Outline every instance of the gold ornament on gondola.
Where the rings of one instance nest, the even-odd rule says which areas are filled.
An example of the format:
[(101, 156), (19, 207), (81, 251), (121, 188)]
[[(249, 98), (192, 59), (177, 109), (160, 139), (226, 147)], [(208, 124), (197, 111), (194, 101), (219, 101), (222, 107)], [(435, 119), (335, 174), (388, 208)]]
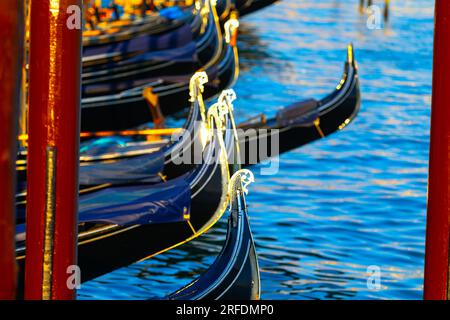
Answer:
[(224, 25), (225, 35), (225, 39), (226, 43), (231, 44), (231, 43), (233, 39), (233, 35), (235, 32), (239, 27), (239, 22), (237, 19), (233, 18), (230, 18)]
[(208, 75), (204, 72), (197, 72), (191, 77), (189, 87), (190, 102), (195, 102), (196, 99), (202, 94), (204, 90), (204, 86), (208, 81)]

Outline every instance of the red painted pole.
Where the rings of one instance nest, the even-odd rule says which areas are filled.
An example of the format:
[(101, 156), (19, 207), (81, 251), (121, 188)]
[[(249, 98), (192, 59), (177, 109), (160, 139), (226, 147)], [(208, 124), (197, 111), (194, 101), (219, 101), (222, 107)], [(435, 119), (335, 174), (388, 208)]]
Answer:
[(23, 44), (20, 40), (23, 36), (23, 9), (21, 1), (0, 1), (0, 51), (2, 55), (0, 59), (0, 156), (0, 300), (11, 299), (15, 298), (17, 280), (15, 254), (15, 219), (14, 215), (15, 209), (15, 165), (17, 142), (16, 138), (17, 134), (19, 100), (21, 80), (21, 68), (23, 48)]
[(442, 300), (449, 299), (449, 276), (450, 194), (450, 70), (450, 0), (436, 0), (435, 7), (435, 28), (432, 106), (429, 175), (429, 185), (425, 264), (424, 299)]
[(74, 299), (75, 290), (67, 285), (68, 277), (68, 267), (76, 264), (77, 212), (78, 192), (78, 170), (81, 62), (81, 38), (82, 0), (40, 0), (31, 2), (30, 43), (29, 127), (27, 210), (25, 290), (25, 299)]

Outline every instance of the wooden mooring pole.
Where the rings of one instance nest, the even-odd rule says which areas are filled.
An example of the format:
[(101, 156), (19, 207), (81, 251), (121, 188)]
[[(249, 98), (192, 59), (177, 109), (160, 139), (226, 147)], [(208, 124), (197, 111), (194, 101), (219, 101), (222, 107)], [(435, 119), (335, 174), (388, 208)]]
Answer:
[(450, 0), (435, 0), (435, 24), (434, 55), (432, 93), (431, 136), (430, 147), (429, 176), (428, 206), (426, 240), (424, 299), (442, 300), (449, 299), (449, 252), (450, 220), (450, 77)]
[(26, 299), (72, 299), (76, 296), (74, 288), (68, 279), (76, 263), (79, 143), (82, 19), (82, 0), (39, 0), (31, 2), (30, 41), (29, 126), (28, 155), (28, 184), (27, 189), (25, 295)]
[(0, 300), (14, 299), (16, 294), (17, 276), (17, 271), (15, 255), (15, 164), (17, 145), (18, 109), (20, 100), (21, 70), (23, 47), (23, 13), (22, 1), (0, 1), (0, 51), (2, 55), (0, 59), (0, 173)]

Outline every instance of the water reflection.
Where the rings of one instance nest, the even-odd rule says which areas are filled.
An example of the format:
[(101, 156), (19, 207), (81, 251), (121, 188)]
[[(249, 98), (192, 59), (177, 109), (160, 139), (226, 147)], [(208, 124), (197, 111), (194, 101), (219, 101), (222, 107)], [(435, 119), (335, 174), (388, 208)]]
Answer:
[(245, 72), (254, 67), (260, 65), (267, 63), (271, 58), (269, 50), (267, 44), (261, 41), (258, 34), (251, 28), (246, 25), (241, 23), (239, 30), (239, 50), (240, 68), (241, 72)]

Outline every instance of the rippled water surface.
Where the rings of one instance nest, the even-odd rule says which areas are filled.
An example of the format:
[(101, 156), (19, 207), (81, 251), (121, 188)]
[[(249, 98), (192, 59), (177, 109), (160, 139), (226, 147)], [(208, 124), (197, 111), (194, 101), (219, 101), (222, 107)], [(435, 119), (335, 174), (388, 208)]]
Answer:
[[(236, 104), (236, 116), (240, 121), (262, 112), (273, 114), (278, 108), (307, 97), (320, 98), (332, 90), (340, 78), (346, 53), (346, 45), (353, 41), (359, 67), (363, 99), (361, 111), (356, 120), (344, 130), (327, 138), (281, 156), (279, 174), (272, 176), (261, 176), (258, 166), (254, 168), (257, 182), (252, 186), (248, 200), (252, 226), (260, 262), (263, 299), (419, 299), (422, 295), (429, 131), (433, 27), (433, 0), (392, 1), (390, 24), (379, 30), (370, 30), (366, 24), (367, 16), (358, 14), (358, 0), (285, 0), (274, 6), (243, 19), (239, 44), (241, 55), (241, 76), (235, 87), (239, 100)], [(209, 266), (221, 248), (226, 231), (225, 221), (221, 221), (211, 232), (195, 241), (150, 260), (127, 267), (83, 285), (79, 298), (112, 299), (142, 299), (164, 295), (189, 282)], [(381, 290), (370, 290), (367, 286), (368, 266), (378, 266), (381, 271)]]

